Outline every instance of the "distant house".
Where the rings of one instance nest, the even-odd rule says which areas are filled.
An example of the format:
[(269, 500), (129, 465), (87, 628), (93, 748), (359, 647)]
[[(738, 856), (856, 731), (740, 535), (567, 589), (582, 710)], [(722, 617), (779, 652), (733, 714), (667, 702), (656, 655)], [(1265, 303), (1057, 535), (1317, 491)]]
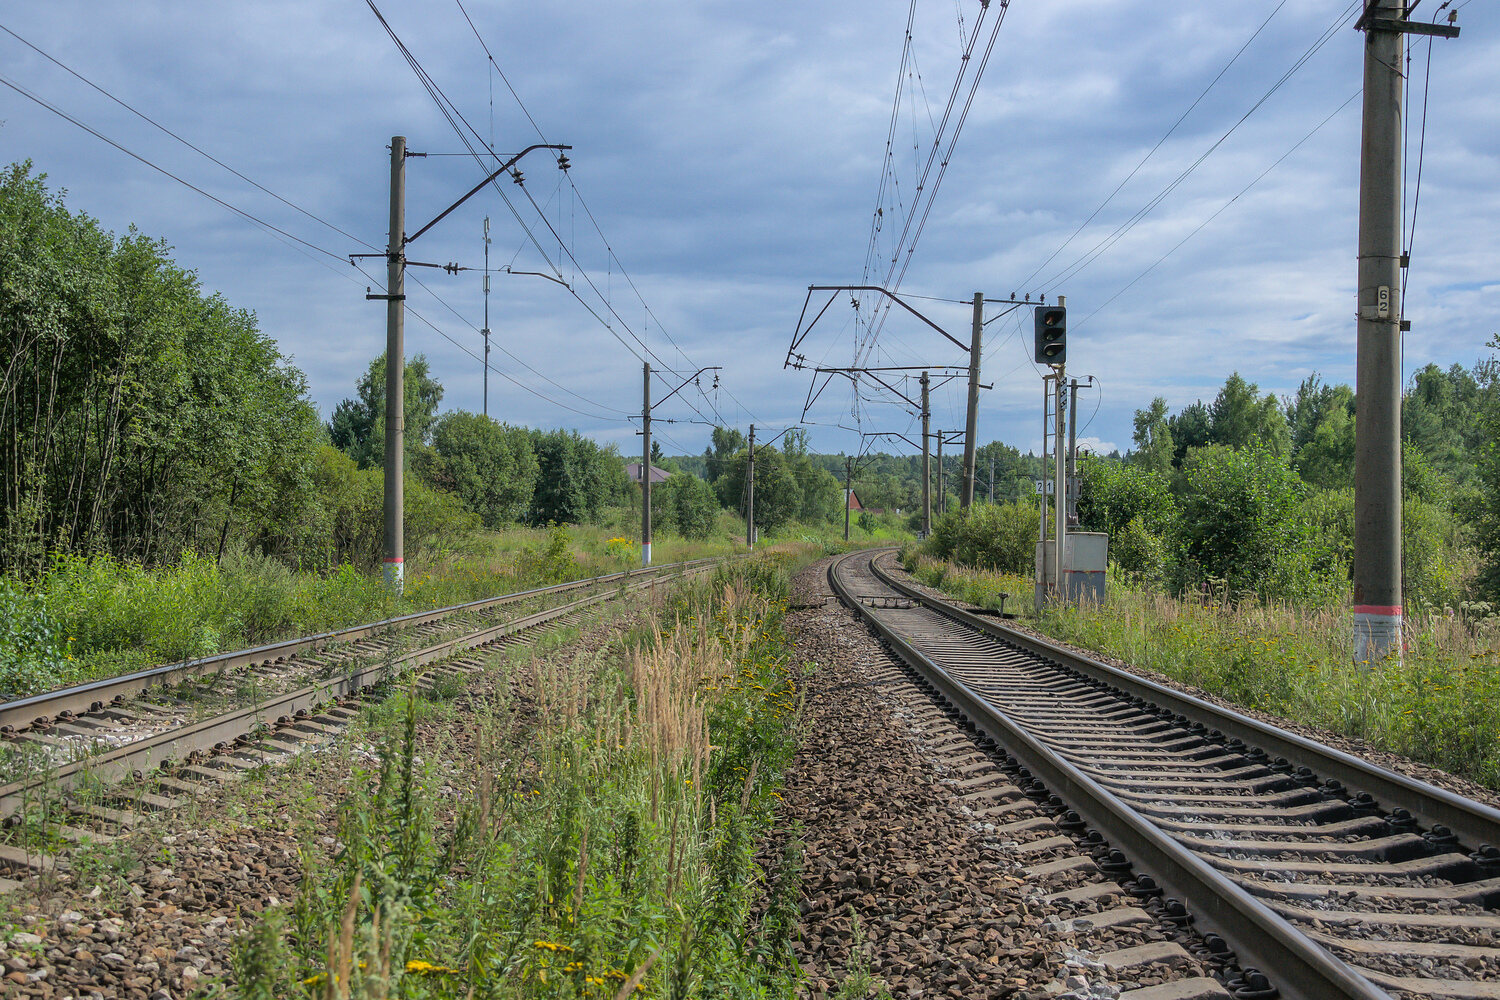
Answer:
[[(631, 481), (639, 484), (641, 480), (641, 473), (642, 463), (638, 462), (626, 463), (626, 471)], [(652, 465), (650, 469), (651, 481), (653, 485), (661, 483), (670, 478), (671, 473)]]
[(860, 502), (854, 490), (849, 489), (845, 491), (846, 493), (846, 506), (848, 510), (855, 511), (861, 511), (865, 510), (864, 506)]

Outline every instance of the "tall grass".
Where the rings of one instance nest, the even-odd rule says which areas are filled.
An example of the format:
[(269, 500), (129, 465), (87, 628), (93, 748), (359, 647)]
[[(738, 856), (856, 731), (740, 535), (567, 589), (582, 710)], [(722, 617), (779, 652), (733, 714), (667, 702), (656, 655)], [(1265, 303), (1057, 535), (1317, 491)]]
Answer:
[(1038, 631), (1192, 685), (1240, 705), (1358, 738), (1500, 790), (1500, 636), (1492, 627), (1437, 613), (1407, 620), (1406, 653), (1401, 662), (1354, 663), (1350, 613), (1344, 606), (1309, 609), (1274, 603), (1182, 600), (1132, 587), (1112, 574), (1103, 605), (1074, 608), (1046, 607), (1039, 617), (1032, 612), (1031, 582), (1023, 577), (962, 568), (912, 554), (905, 561), (918, 580), (973, 603), (994, 607), (999, 591), (1023, 596), (1006, 609), (1020, 611)]
[[(785, 910), (796, 897), (796, 851), (776, 874), (775, 904), (754, 915), (760, 875), (752, 860), (753, 844), (772, 819), (778, 781), (794, 749), (802, 673), (781, 626), (788, 592), (784, 562), (814, 554), (805, 548), (797, 556), (777, 552), (725, 570), (655, 612), (620, 645), (601, 654), (539, 655), (528, 664), (530, 701), (445, 717), (443, 706), (404, 697), (388, 703), (373, 729), (381, 758), (366, 781), (354, 780), (339, 823), (340, 855), (310, 877), (290, 919), (265, 921), (241, 946), (238, 967), (240, 996), (563, 998), (732, 996), (794, 997), (798, 974), (787, 937), (795, 925)], [(418, 726), (471, 744), (464, 768), (442, 767), (451, 751), (419, 744)], [(451, 802), (461, 803), (449, 820), (440, 817)]]
[[(153, 665), (198, 657), (578, 578), (612, 573), (639, 565), (639, 546), (632, 541), (611, 544), (605, 529), (594, 525), (484, 533), (465, 553), (419, 553), (409, 563), (404, 593), (394, 599), (379, 577), (346, 564), (329, 573), (295, 570), (275, 559), (231, 552), (221, 563), (187, 552), (177, 564), (152, 566), (110, 557), (57, 556), (42, 577), (28, 582), (0, 580), (0, 603), (8, 622), (0, 632), (0, 699), (34, 694), (57, 686)], [(737, 546), (728, 536), (696, 542), (666, 537), (655, 546), (655, 563), (731, 553)]]

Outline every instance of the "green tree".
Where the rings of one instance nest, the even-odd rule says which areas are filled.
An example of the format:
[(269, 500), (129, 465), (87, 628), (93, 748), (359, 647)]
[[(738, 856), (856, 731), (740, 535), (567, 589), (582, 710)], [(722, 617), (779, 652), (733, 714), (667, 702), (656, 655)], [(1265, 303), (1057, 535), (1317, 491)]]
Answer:
[(1166, 400), (1158, 395), (1147, 410), (1135, 410), (1133, 438), (1136, 446), (1132, 461), (1150, 471), (1165, 475), (1170, 472), (1175, 454), (1175, 447), (1167, 415), (1168, 411)]
[[(1482, 561), (1476, 580), (1477, 590), (1491, 601), (1500, 600), (1500, 359), (1493, 355), (1477, 364), (1474, 372), (1477, 391), (1475, 404), (1476, 422), (1482, 433), (1476, 452), (1475, 472), (1478, 488), (1469, 513)], [(1492, 351), (1500, 350), (1500, 336), (1496, 336), (1487, 344)]]
[(1174, 446), (1173, 459), (1174, 468), (1181, 466), (1189, 450), (1207, 445), (1212, 442), (1212, 420), (1208, 407), (1199, 400), (1181, 410), (1168, 421), (1168, 429)]
[(1428, 364), (1414, 374), (1403, 400), (1402, 416), (1403, 438), (1414, 446), (1437, 471), (1456, 483), (1462, 484), (1471, 480), (1474, 474), (1477, 454), (1483, 441), (1479, 416), (1482, 394), (1479, 379), (1483, 365), (1473, 373), (1456, 364), (1445, 371), (1434, 364)]
[[(386, 376), (386, 357), (383, 352), (372, 361), (357, 383), (355, 398), (342, 400), (336, 407), (330, 421), (329, 434), (332, 443), (355, 459), (361, 468), (380, 466), (384, 458)], [(404, 442), (407, 455), (430, 444), (438, 407), (443, 396), (443, 386), (432, 376), (426, 356), (418, 353), (405, 361), (403, 381), (404, 413)]]
[(0, 569), (36, 573), (50, 550), (102, 552), (150, 561), (194, 550), (209, 554), (277, 534), (276, 518), (300, 505), (298, 468), (309, 460), (317, 438), (304, 378), (259, 329), (254, 315), (204, 291), (194, 273), (173, 263), (166, 245), (132, 230), (118, 239), (85, 215), (71, 213), (25, 162), (0, 173), (0, 409)]
[(1258, 386), (1245, 381), (1236, 371), (1227, 380), (1209, 410), (1212, 442), (1242, 449), (1258, 441), (1275, 454), (1284, 455), (1288, 453), (1289, 442), (1285, 415), (1274, 395), (1258, 396)]
[(532, 430), (531, 434), (532, 448), (539, 466), (537, 482), (533, 493), (529, 519), (533, 524), (562, 523), (584, 523), (597, 520), (606, 506), (625, 502), (635, 488), (624, 471), (624, 463), (613, 446), (603, 447), (573, 431), (556, 430), (547, 432)]
[(745, 435), (733, 428), (715, 427), (712, 432), (710, 446), (703, 452), (707, 468), (707, 481), (711, 484), (716, 483), (725, 474), (730, 460), (746, 447)]
[[(802, 492), (786, 458), (773, 447), (758, 445), (756, 449), (754, 510), (756, 527), (768, 531), (777, 530), (797, 517), (802, 507)], [(749, 451), (744, 450), (724, 463), (724, 472), (714, 486), (722, 504), (727, 508), (744, 510), (746, 472)]]
[(1355, 439), (1354, 398), (1347, 386), (1337, 386), (1330, 394), (1329, 402), (1312, 427), (1308, 436), (1296, 450), (1293, 465), (1305, 481), (1320, 488), (1333, 489), (1353, 486)]
[(467, 508), (477, 514), (486, 527), (496, 528), (524, 519), (529, 511), (539, 471), (539, 465), (532, 449), (530, 436), (525, 429), (500, 424), (485, 416), (461, 411), (449, 411), (434, 424), (433, 441), (436, 452), (442, 459), (439, 483), (455, 492)]
[(1175, 522), (1174, 537), (1182, 585), (1193, 586), (1211, 578), (1224, 581), (1232, 593), (1258, 592), (1264, 596), (1276, 572), (1306, 536), (1301, 507), (1306, 488), (1285, 460), (1260, 443), (1238, 449), (1219, 444), (1191, 451), (1177, 477), (1177, 495), (1180, 515)]
[(1161, 536), (1170, 530), (1176, 517), (1176, 507), (1169, 480), (1165, 474), (1138, 464), (1126, 464), (1098, 458), (1089, 458), (1081, 463), (1078, 508), (1080, 523), (1084, 530), (1106, 532), (1114, 537), (1132, 521), (1139, 519), (1146, 530)]
[(679, 472), (672, 475), (664, 482), (654, 487), (652, 492), (653, 520), (660, 514), (663, 528), (670, 525), (685, 538), (702, 539), (709, 536), (716, 522), (720, 507), (712, 488), (696, 476)]

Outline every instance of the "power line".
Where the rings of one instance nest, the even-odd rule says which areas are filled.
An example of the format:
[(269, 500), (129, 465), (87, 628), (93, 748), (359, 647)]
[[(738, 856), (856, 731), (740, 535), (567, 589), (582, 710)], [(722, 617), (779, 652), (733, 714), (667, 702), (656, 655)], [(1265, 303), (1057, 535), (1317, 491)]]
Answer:
[(1018, 284), (1023, 288), (1078, 236), (1140, 170), (1172, 135), (1187, 117), (1203, 100), (1285, 5), (1288, 0), (1281, 0), (1208, 84), (1129, 173), (1069, 236), (1039, 265)]
[[(685, 362), (696, 368), (697, 363), (687, 355), (645, 300), (637, 285), (612, 248), (611, 244), (585, 198), (570, 173), (565, 173), (568, 183), (579, 203), (584, 208), (585, 214), (605, 248), (608, 257), (617, 267), (649, 318), (656, 322), (658, 331), (664, 336)], [(544, 143), (549, 141), (535, 118), (529, 110), (495, 58), (487, 43), (463, 4), (461, 0), (455, 0), (460, 11), (482, 49), (491, 68), (495, 70), (534, 130)], [(569, 251), (569, 256), (577, 267), (581, 267)], [(653, 354), (653, 358), (666, 367), (659, 357)], [(707, 402), (707, 394), (698, 389)], [(563, 247), (563, 242), (559, 236), (559, 246)], [(538, 212), (546, 222), (545, 214)], [(715, 412), (722, 422), (722, 416)], [(753, 420), (755, 414), (750, 414)], [(643, 350), (646, 344), (642, 343)]]
[[(482, 168), (483, 159), (464, 132), (465, 128), (484, 146), (484, 140), (467, 120), (400, 38), (372, 0), (366, 0), (367, 4), (461, 141)], [(557, 239), (561, 248), (579, 269), (589, 286), (619, 323), (652, 359), (656, 360), (662, 368), (670, 367), (652, 352), (613, 306), (608, 297), (601, 292), (581, 263), (563, 241), (524, 185), (520, 185), (548, 228)], [(646, 360), (630, 346), (608, 322), (582, 298), (574, 288), (561, 280), (561, 272), (515, 209), (501, 187), (492, 180), (491, 185), (502, 197), (539, 252), (568, 290), (629, 352), (642, 362)], [(685, 398), (684, 403), (706, 420), (705, 415)], [(496, 155), (486, 146), (486, 151), (492, 156)]]
[(253, 223), (342, 264), (346, 263), (345, 258), (288, 232), (219, 197), (214, 195), (108, 137), (18, 84), (0, 75), (0, 83), (141, 163)]
[(372, 245), (303, 207), (272, 191), (155, 120), (56, 58), (1, 23), (0, 29), (85, 84), (175, 140), (276, 200), (333, 231), (369, 249), (375, 249)]
[(1072, 325), (1075, 331), (1141, 280), (1213, 221), (1326, 125), (1330, 121), (1351, 104), (1362, 92), (1357, 90), (1339, 106), (1219, 208), (1179, 241), (1081, 320)]
[[(628, 416), (628, 411), (613, 407), (582, 395), (555, 381), (510, 351), (500, 341), (492, 341), (492, 347), (504, 354), (539, 378), (561, 391), (589, 405), (600, 409), (612, 411), (621, 416)], [(446, 300), (415, 274), (411, 274), (410, 278), (460, 321), (476, 333), (482, 332), (460, 313)]]
[[(937, 176), (929, 191), (927, 187), (927, 178), (942, 146), (942, 140), (977, 43), (988, 5), (982, 7), (965, 52), (931, 150), (917, 186), (917, 192), (907, 216), (883, 284), (893, 292), (899, 289), (930, 214), (983, 76), (1008, 10), (1009, 0), (1000, 0), (984, 53), (973, 73), (963, 107), (942, 157)], [(890, 313), (891, 305), (887, 300), (878, 310), (880, 319), (864, 342), (868, 344), (878, 337)], [(925, 208), (908, 245), (907, 238), (924, 190), (926, 194)], [(868, 349), (863, 348), (856, 356), (855, 364)], [(899, 262), (901, 271), (895, 273)], [(905, 261), (901, 262), (904, 249)]]
[(1075, 276), (1115, 245), (1131, 230), (1165, 200), (1247, 120), (1261, 107), (1304, 65), (1331, 39), (1362, 0), (1353, 0), (1335, 20), (1283, 74), (1252, 104), (1250, 108), (1191, 163), (1141, 208), (1084, 254), (1042, 283), (1042, 292), (1050, 291), (1059, 284)]

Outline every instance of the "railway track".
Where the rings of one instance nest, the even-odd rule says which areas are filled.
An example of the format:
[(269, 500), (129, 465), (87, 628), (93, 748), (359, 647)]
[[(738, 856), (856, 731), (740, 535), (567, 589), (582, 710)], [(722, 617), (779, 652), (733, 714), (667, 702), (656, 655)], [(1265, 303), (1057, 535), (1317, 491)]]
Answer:
[(987, 620), (903, 584), (878, 563), (892, 554), (859, 552), (831, 564), (828, 577), (835, 593), (858, 612), (927, 686), (970, 726), (1002, 748), (1019, 779), (1015, 789), (1052, 818), (1023, 824), (1037, 840), (1071, 835), (1086, 866), (1116, 874), (1124, 895), (1146, 902), (1156, 920), (1193, 922), (1198, 931), (1219, 939), (1212, 957), (1234, 997), (1309, 1000), (1405, 996), (1500, 999), (1500, 850), (1500, 812)]
[[(142, 822), (150, 812), (177, 808), (206, 781), (232, 780), (237, 773), (275, 762), (313, 742), (331, 740), (380, 684), (414, 671), (422, 688), (478, 672), (485, 658), (497, 648), (523, 643), (582, 619), (595, 606), (622, 593), (653, 587), (665, 578), (705, 571), (718, 560), (698, 560), (541, 588), (398, 619), (171, 666), (81, 686), (94, 700), (81, 715), (56, 706), (78, 703), (79, 687), (24, 700), (26, 713), (45, 705), (57, 712), (10, 731), (10, 740), (47, 751), (74, 748), (64, 759), (45, 759), (0, 784), (0, 816), (9, 822), (42, 820), (46, 840), (60, 847), (80, 842), (105, 842)], [(281, 677), (299, 677), (292, 663), (321, 673), (321, 677), (188, 722), (182, 699), (162, 696), (187, 682), (208, 685), (239, 668), (271, 668)], [(57, 851), (34, 847), (0, 843), (0, 869), (17, 876), (46, 872), (58, 866)], [(493, 620), (504, 606), (613, 583), (621, 585), (504, 621)], [(15, 880), (0, 877), (0, 892), (15, 887)]]

